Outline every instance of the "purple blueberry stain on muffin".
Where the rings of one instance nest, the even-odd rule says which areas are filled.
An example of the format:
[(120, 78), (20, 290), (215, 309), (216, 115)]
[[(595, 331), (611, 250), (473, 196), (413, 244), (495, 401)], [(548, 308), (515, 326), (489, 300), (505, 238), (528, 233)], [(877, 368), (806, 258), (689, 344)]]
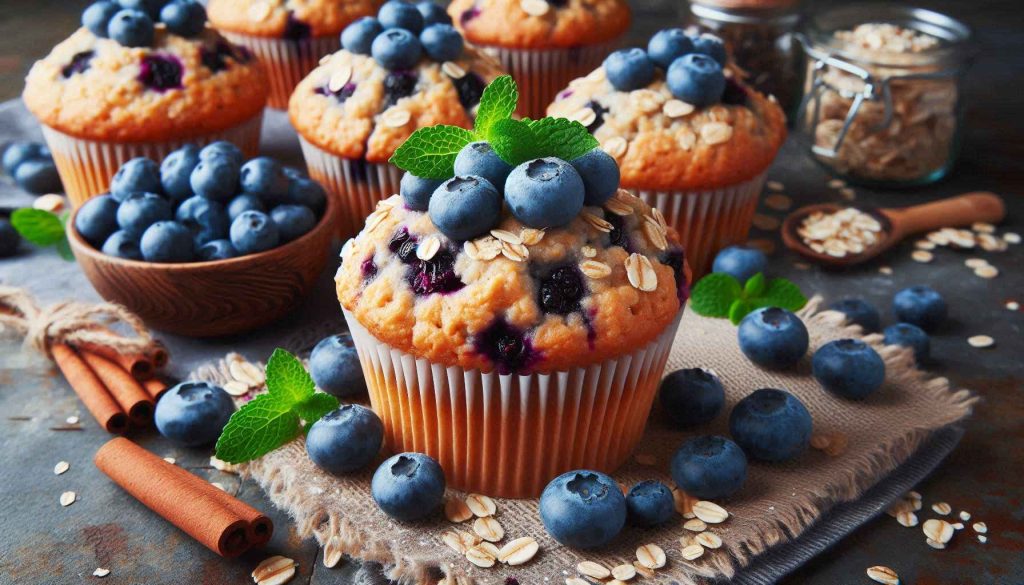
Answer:
[(460, 102), (465, 109), (469, 110), (478, 104), (482, 96), (485, 84), (480, 76), (473, 72), (469, 72), (461, 78), (451, 80), (458, 94)]
[(182, 88), (183, 67), (180, 60), (173, 55), (157, 54), (142, 56), (138, 80), (148, 88), (160, 92)]
[(311, 26), (296, 17), (293, 11), (288, 11), (287, 16), (286, 25), (282, 37), (287, 40), (297, 41), (310, 38), (312, 34)]
[(397, 256), (403, 264), (410, 264), (417, 261), (416, 250), (418, 243), (417, 239), (411, 235), (406, 227), (402, 227), (394, 233), (388, 244), (389, 250)]
[(721, 98), (721, 102), (726, 105), (746, 106), (748, 103), (748, 92), (743, 86), (731, 77), (726, 79), (725, 89)]
[(384, 79), (384, 97), (383, 108), (386, 109), (394, 105), (401, 99), (410, 96), (414, 93), (419, 77), (415, 71), (401, 70), (403, 71), (390, 71)]
[(531, 340), (527, 337), (526, 332), (509, 324), (504, 318), (499, 318), (476, 336), (474, 340), (474, 347), (477, 352), (490, 360), (495, 366), (499, 374), (527, 373), (532, 365), (538, 363), (541, 359), (541, 354), (533, 348)]
[[(411, 267), (407, 280), (415, 294), (419, 296), (425, 296), (437, 293), (447, 294), (461, 290), (465, 285), (455, 272), (455, 255), (449, 248), (442, 248), (430, 260), (417, 260)], [(415, 258), (415, 251), (412, 256)]]
[(659, 259), (660, 262), (672, 268), (676, 284), (677, 296), (682, 306), (690, 296), (690, 287), (685, 272), (684, 263), (685, 255), (683, 250), (678, 248), (667, 251)]
[(237, 47), (224, 41), (218, 41), (212, 46), (202, 46), (200, 53), (201, 61), (205, 67), (214, 73), (218, 73), (228, 68), (230, 60), (240, 63), (247, 63), (251, 58), (251, 54), (245, 47)]
[(558, 93), (555, 100), (562, 100), (571, 97), (575, 92), (571, 89), (566, 89)]
[(70, 62), (62, 68), (62, 77), (66, 79), (76, 74), (86, 72), (91, 66), (91, 62), (95, 55), (95, 52), (90, 50), (77, 53), (73, 56)]
[(608, 108), (603, 106), (594, 100), (587, 101), (586, 107), (592, 110), (595, 114), (595, 118), (593, 122), (585, 127), (592, 134), (603, 125), (604, 119), (604, 115), (608, 112)]
[(626, 230), (623, 218), (615, 214), (609, 214), (604, 218), (613, 226), (608, 235), (610, 245), (621, 247), (628, 252), (632, 253), (633, 249)]
[(363, 282), (368, 282), (376, 276), (378, 272), (378, 268), (372, 255), (364, 259), (360, 266), (360, 269)]
[(463, 11), (459, 16), (460, 24), (464, 26), (470, 21), (474, 19), (480, 15), (482, 11), (475, 5), (470, 8)]
[(581, 310), (581, 302), (587, 293), (587, 289), (583, 275), (574, 264), (556, 267), (539, 280), (538, 293), (538, 303), (542, 311), (549, 314), (568, 315)]
[(327, 85), (316, 88), (315, 93), (325, 96), (332, 96), (337, 100), (339, 104), (343, 104), (347, 99), (353, 95), (358, 85), (352, 82), (348, 82), (336, 91), (332, 91)]

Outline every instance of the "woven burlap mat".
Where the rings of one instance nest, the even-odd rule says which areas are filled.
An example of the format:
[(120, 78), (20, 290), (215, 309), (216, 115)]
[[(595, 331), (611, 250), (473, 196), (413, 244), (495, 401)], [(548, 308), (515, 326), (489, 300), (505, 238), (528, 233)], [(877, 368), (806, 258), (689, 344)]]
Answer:
[[(376, 507), (369, 492), (373, 468), (346, 478), (334, 478), (315, 467), (306, 456), (301, 438), (249, 465), (244, 470), (266, 490), (274, 504), (292, 514), (300, 537), (314, 536), (323, 545), (331, 536), (346, 554), (383, 564), (389, 577), (409, 583), (435, 583), (444, 573), (455, 583), (502, 584), (510, 576), (522, 583), (559, 583), (573, 574), (580, 560), (594, 560), (609, 567), (634, 561), (637, 547), (651, 542), (665, 549), (669, 562), (650, 581), (689, 584), (733, 575), (770, 547), (796, 538), (837, 503), (852, 501), (909, 458), (933, 432), (968, 416), (976, 398), (967, 390), (952, 391), (947, 379), (931, 377), (916, 369), (910, 350), (883, 346), (879, 334), (864, 337), (881, 353), (887, 369), (885, 386), (864, 402), (843, 401), (823, 391), (810, 374), (810, 356), (816, 348), (833, 339), (861, 336), (859, 327), (845, 325), (841, 313), (817, 310), (819, 299), (813, 299), (801, 313), (811, 335), (811, 351), (795, 370), (781, 372), (760, 370), (739, 353), (735, 327), (726, 320), (702, 318), (688, 311), (684, 317), (667, 368), (696, 367), (712, 368), (721, 378), (726, 389), (727, 409), (756, 388), (783, 388), (798, 396), (813, 414), (815, 433), (838, 433), (849, 440), (845, 451), (836, 457), (813, 449), (795, 461), (783, 464), (752, 463), (746, 484), (737, 496), (721, 503), (732, 516), (724, 523), (710, 527), (725, 543), (692, 562), (682, 559), (680, 538), (694, 534), (683, 529), (681, 517), (653, 530), (627, 527), (612, 545), (602, 550), (583, 552), (563, 547), (547, 535), (540, 520), (536, 500), (498, 500), (497, 518), (505, 529), (505, 541), (528, 535), (540, 542), (540, 553), (525, 566), (478, 568), (440, 541), (442, 534), (453, 528), (440, 511), (423, 521), (411, 525), (392, 521)], [(694, 434), (670, 429), (656, 408), (635, 458), (613, 475), (626, 486), (647, 478), (672, 483), (667, 471), (670, 458), (681, 442)], [(196, 377), (218, 382), (229, 380), (230, 372), (223, 361), (197, 370)], [(728, 435), (725, 414), (698, 432)], [(471, 533), (471, 522), (458, 527)], [(463, 495), (449, 489), (448, 498)]]

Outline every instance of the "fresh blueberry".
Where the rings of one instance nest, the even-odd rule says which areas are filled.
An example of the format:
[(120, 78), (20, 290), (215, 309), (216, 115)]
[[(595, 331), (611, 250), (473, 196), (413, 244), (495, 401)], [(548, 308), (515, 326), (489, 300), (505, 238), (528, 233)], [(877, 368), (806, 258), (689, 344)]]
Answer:
[(315, 214), (319, 216), (324, 212), (327, 202), (327, 196), (322, 186), (316, 181), (307, 177), (300, 177), (290, 179), (286, 200), (290, 203), (298, 205), (303, 205), (313, 210)]
[(584, 549), (598, 548), (611, 542), (622, 531), (627, 515), (626, 499), (615, 480), (603, 473), (586, 470), (578, 470), (565, 473), (557, 477), (546, 486), (541, 496), (539, 505), (541, 518), (547, 532), (556, 540), (566, 546)]
[(575, 265), (557, 267), (539, 281), (538, 292), (538, 299), (540, 307), (545, 313), (565, 315), (581, 310), (581, 300), (587, 292), (587, 287), (583, 275)]
[(173, 0), (162, 7), (160, 14), (160, 19), (167, 27), (171, 33), (188, 38), (198, 36), (205, 28), (207, 17), (205, 9), (202, 4), (193, 0)]
[(276, 247), (280, 242), (280, 235), (276, 224), (267, 214), (257, 211), (245, 211), (233, 220), (229, 229), (231, 243), (238, 252), (243, 255), (260, 252)]
[(361, 469), (372, 461), (380, 450), (383, 439), (383, 425), (379, 417), (367, 407), (354, 404), (347, 404), (326, 414), (311, 426), (306, 438), (306, 448), (310, 460), (319, 467), (334, 475), (341, 475)]
[(456, 157), (454, 164), (454, 175), (471, 175), (483, 177), (500, 192), (503, 191), (506, 180), (512, 170), (511, 166), (499, 157), (487, 141), (476, 141), (468, 144), (461, 149)]
[(431, 196), (428, 208), (430, 218), (439, 231), (452, 240), (463, 241), (471, 239), (486, 233), (496, 225), (500, 219), (502, 204), (502, 197), (490, 182), (479, 176), (468, 175), (454, 177), (444, 182)]
[(111, 195), (105, 194), (87, 200), (76, 212), (74, 226), (76, 230), (82, 237), (96, 248), (100, 248), (107, 238), (118, 229), (117, 215), (119, 204)]
[(160, 163), (160, 182), (163, 188), (163, 192), (174, 201), (183, 201), (193, 195), (190, 180), (191, 173), (199, 163), (199, 148), (193, 144), (188, 144), (171, 153)]
[(194, 257), (194, 246), (192, 234), (184, 225), (174, 221), (158, 221), (145, 230), (141, 238), (140, 247), (144, 258), (147, 262), (172, 263), (191, 262)]
[(660, 30), (650, 38), (647, 49), (648, 57), (657, 65), (664, 69), (668, 68), (677, 58), (693, 52), (693, 40), (685, 34), (683, 30), (678, 28)]
[(510, 173), (505, 185), (505, 197), (512, 213), (521, 223), (533, 228), (546, 228), (563, 226), (573, 220), (580, 212), (584, 204), (585, 190), (584, 184), (579, 174), (571, 165), (560, 159), (549, 157), (526, 162), (518, 166)]
[(257, 157), (246, 162), (241, 168), (239, 175), (239, 179), (242, 191), (248, 194), (254, 195), (270, 201), (283, 200), (288, 192), (289, 180), (283, 173), (280, 163), (269, 157)]
[(765, 307), (749, 313), (741, 322), (738, 328), (739, 347), (746, 357), (761, 367), (777, 369), (789, 367), (797, 363), (806, 353), (809, 343), (808, 332), (803, 322), (794, 314), (787, 310), (775, 307)]
[(680, 428), (689, 428), (710, 422), (721, 412), (725, 401), (724, 388), (719, 378), (711, 371), (701, 368), (680, 369), (671, 373), (662, 381), (659, 391), (659, 402), (671, 421)]
[(700, 108), (715, 104), (720, 101), (725, 90), (726, 80), (721, 66), (713, 59), (707, 55), (696, 53), (692, 53), (679, 58), (669, 66), (666, 77), (666, 82), (670, 91), (674, 97)]
[(790, 393), (775, 389), (758, 389), (737, 403), (731, 412), (729, 426), (731, 435), (749, 457), (762, 461), (779, 462), (790, 460), (804, 452), (808, 446), (812, 430), (811, 415), (801, 401)]
[(427, 179), (418, 177), (407, 171), (403, 176), (400, 183), (400, 192), (407, 208), (418, 211), (427, 211), (430, 199), (435, 190), (443, 183), (443, 180)]
[(884, 343), (887, 345), (894, 345), (912, 348), (915, 360), (919, 364), (928, 360), (930, 355), (930, 339), (927, 333), (922, 329), (915, 325), (907, 323), (898, 323), (885, 328), (884, 333)]
[(20, 188), (32, 194), (58, 193), (63, 192), (63, 187), (56, 167), (52, 159), (38, 158), (24, 161), (16, 167), (14, 174), (14, 180)]
[(32, 142), (13, 142), (6, 147), (2, 156), (2, 166), (5, 173), (12, 176), (14, 175), (16, 169), (20, 164), (29, 160), (40, 159), (51, 159), (50, 151), (43, 144)]
[(105, 0), (100, 0), (89, 5), (82, 14), (81, 24), (97, 37), (106, 38), (108, 35), (108, 25), (111, 20), (122, 8), (117, 2)]
[(284, 204), (275, 207), (271, 212), (270, 216), (278, 228), (281, 244), (297, 239), (314, 228), (317, 223), (316, 215), (307, 207), (299, 205)]
[(124, 9), (117, 12), (109, 22), (107, 32), (109, 37), (125, 47), (147, 47), (152, 45), (154, 37), (154, 24), (152, 18), (142, 11), (131, 9)]
[(389, 516), (401, 521), (412, 521), (429, 515), (442, 503), (446, 484), (443, 470), (437, 461), (426, 455), (419, 453), (402, 453), (391, 457), (381, 464), (374, 474), (371, 483), (371, 493), (378, 506)]
[(190, 184), (194, 194), (224, 203), (228, 202), (238, 191), (239, 168), (232, 159), (225, 156), (218, 157), (202, 158), (190, 175)]
[(421, 0), (415, 4), (423, 19), (424, 26), (427, 27), (434, 24), (452, 24), (452, 20), (443, 7), (437, 4), (432, 0)]
[(221, 204), (200, 196), (193, 196), (182, 203), (175, 212), (175, 220), (188, 228), (193, 235), (195, 244), (197, 248), (210, 241), (223, 239), (227, 238), (230, 221), (227, 213)]
[(235, 406), (229, 394), (218, 386), (202, 381), (187, 381), (172, 387), (161, 398), (155, 408), (154, 421), (159, 433), (173, 442), (186, 446), (199, 446), (213, 443), (220, 435), (224, 427), (235, 410)]
[(390, 0), (382, 5), (378, 13), (378, 19), (381, 25), (385, 29), (404, 29), (412, 33), (417, 34), (421, 31), (424, 25), (424, 21), (423, 16), (415, 5), (401, 0)]
[(359, 359), (350, 335), (346, 334), (339, 334), (322, 339), (312, 350), (309, 361), (310, 374), (317, 386), (326, 393), (339, 397), (346, 397), (366, 394), (366, 385)]
[(171, 204), (163, 197), (154, 193), (137, 192), (129, 195), (120, 205), (117, 212), (117, 221), (120, 228), (139, 237), (150, 226), (156, 222), (173, 219), (174, 213)]
[(226, 157), (232, 161), (237, 166), (241, 166), (245, 158), (244, 154), (237, 146), (230, 142), (226, 141), (216, 141), (202, 148), (199, 153), (199, 160), (203, 161), (219, 157)]
[(284, 165), (282, 168), (282, 172), (291, 180), (305, 179), (309, 178), (308, 174), (303, 170), (297, 167), (293, 166)]
[(380, 23), (375, 17), (369, 16), (365, 16), (356, 20), (350, 24), (342, 31), (340, 39), (342, 47), (346, 50), (352, 53), (366, 55), (370, 54), (373, 41), (384, 30)]
[(161, 171), (158, 165), (153, 161), (144, 157), (139, 157), (130, 160), (123, 164), (115, 174), (111, 181), (110, 190), (115, 199), (122, 201), (133, 193), (162, 193)]
[(607, 78), (616, 90), (626, 92), (646, 87), (654, 78), (655, 68), (653, 63), (643, 49), (637, 48), (632, 48), (615, 51), (606, 58), (603, 65)]
[(812, 360), (812, 369), (814, 377), (827, 391), (848, 399), (859, 400), (866, 398), (881, 386), (885, 377), (885, 364), (876, 351), (863, 341), (852, 339), (841, 339), (829, 342), (816, 351)]
[(424, 50), (430, 58), (437, 62), (453, 61), (459, 58), (463, 52), (464, 42), (460, 33), (451, 24), (434, 24), (425, 28), (420, 35), (420, 41)]
[(133, 260), (143, 260), (143, 256), (140, 247), (139, 236), (124, 230), (115, 231), (106, 241), (101, 248), (102, 253), (110, 256)]
[(246, 211), (251, 211), (266, 212), (265, 207), (261, 199), (253, 195), (246, 194), (242, 194), (233, 198), (226, 207), (229, 221), (233, 221), (241, 214)]
[(683, 443), (673, 457), (670, 468), (672, 477), (678, 487), (691, 496), (703, 499), (711, 500), (729, 497), (742, 488), (747, 476), (747, 457), (738, 444), (722, 436), (705, 435), (692, 438)]
[(861, 326), (865, 332), (877, 332), (881, 327), (881, 319), (878, 310), (872, 305), (865, 300), (860, 298), (846, 298), (829, 305), (830, 309), (844, 313), (848, 321), (854, 324)]
[(21, 240), (21, 236), (13, 227), (7, 219), (0, 218), (0, 258), (6, 258), (15, 255), (20, 247)]
[(943, 324), (947, 317), (947, 306), (942, 296), (933, 288), (923, 285), (915, 285), (897, 292), (893, 299), (892, 309), (899, 321), (915, 325), (927, 332), (932, 332)]
[(674, 498), (669, 488), (663, 483), (652, 480), (647, 480), (636, 484), (631, 488), (626, 496), (627, 518), (632, 525), (643, 527), (652, 527), (668, 521), (673, 515), (675, 511)]
[(756, 274), (766, 272), (767, 266), (767, 258), (762, 251), (744, 246), (734, 245), (722, 249), (716, 256), (711, 270), (716, 273), (723, 273), (731, 275), (742, 285), (750, 278)]
[(584, 205), (591, 206), (601, 206), (617, 192), (620, 182), (620, 171), (617, 163), (614, 158), (601, 149), (596, 148), (570, 162), (579, 174), (583, 182), (585, 190)]
[(716, 61), (720, 66), (725, 67), (728, 58), (726, 48), (723, 40), (711, 34), (703, 34), (692, 40), (693, 50), (696, 53), (707, 55)]
[(119, 4), (125, 9), (132, 9), (144, 12), (154, 21), (158, 20), (160, 15), (161, 9), (168, 0), (118, 0)]
[(230, 241), (226, 239), (219, 239), (206, 242), (197, 248), (196, 255), (199, 260), (206, 261), (222, 260), (232, 258), (238, 255)]
[(422, 53), (422, 48), (419, 39), (407, 30), (401, 29), (387, 29), (375, 38), (371, 47), (371, 52), (374, 59), (383, 67), (390, 70), (401, 70), (413, 68), (420, 60)]

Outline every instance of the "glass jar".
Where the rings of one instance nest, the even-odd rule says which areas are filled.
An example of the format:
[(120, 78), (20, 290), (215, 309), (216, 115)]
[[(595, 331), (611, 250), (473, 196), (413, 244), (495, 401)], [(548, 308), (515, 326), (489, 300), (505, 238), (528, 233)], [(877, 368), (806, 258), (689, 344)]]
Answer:
[(963, 105), (961, 83), (972, 56), (969, 27), (956, 20), (933, 11), (890, 4), (853, 4), (811, 15), (798, 36), (808, 57), (804, 94), (797, 116), (797, 133), (807, 144), (813, 157), (835, 174), (856, 183), (886, 187), (919, 185), (934, 182), (945, 176), (958, 156)]
[(803, 71), (803, 54), (795, 37), (800, 21), (799, 0), (690, 0), (687, 22), (721, 37), (727, 45), (736, 64), (747, 74), (745, 81), (763, 93), (775, 96), (791, 121), (798, 105)]

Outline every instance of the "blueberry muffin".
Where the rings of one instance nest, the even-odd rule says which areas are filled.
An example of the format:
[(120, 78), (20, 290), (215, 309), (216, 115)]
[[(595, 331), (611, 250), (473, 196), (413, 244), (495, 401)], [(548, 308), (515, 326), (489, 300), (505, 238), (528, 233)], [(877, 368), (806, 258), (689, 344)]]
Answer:
[(267, 70), (271, 87), (269, 106), (278, 109), (287, 109), (288, 100), (297, 83), (316, 66), (320, 58), (336, 51), (340, 48), (339, 34), (349, 24), (358, 18), (376, 13), (380, 0), (209, 0), (207, 8), (211, 24), (231, 41), (252, 51), (264, 65)]
[(558, 91), (574, 78), (584, 75), (596, 67), (628, 29), (631, 21), (629, 4), (624, 0), (453, 0), (448, 9), (453, 21), (468, 41), (497, 57), (505, 69), (513, 75), (522, 89), (524, 99), (520, 101), (520, 113), (531, 118), (543, 117), (546, 106)]
[(23, 95), (26, 106), (40, 123), (69, 197), (77, 207), (91, 196), (108, 191), (110, 179), (125, 161), (141, 156), (162, 157), (183, 144), (230, 140), (252, 156), (257, 148), (262, 116), (269, 88), (263, 68), (246, 50), (236, 47), (212, 30), (204, 27), (205, 17), (200, 4), (180, 0), (171, 6), (193, 6), (199, 8), (178, 19), (175, 12), (166, 10), (168, 22), (156, 23), (145, 12), (122, 9), (110, 2), (98, 2), (83, 13), (83, 26), (30, 68)]
[(613, 52), (599, 69), (569, 84), (548, 108), (549, 115), (581, 121), (620, 164), (622, 185), (659, 209), (682, 236), (688, 259), (697, 274), (705, 273), (718, 249), (745, 241), (766, 173), (786, 137), (785, 117), (778, 103), (743, 84), (728, 63), (722, 41), (709, 35), (688, 36), (680, 29), (668, 29), (655, 34), (646, 50), (637, 48)]

